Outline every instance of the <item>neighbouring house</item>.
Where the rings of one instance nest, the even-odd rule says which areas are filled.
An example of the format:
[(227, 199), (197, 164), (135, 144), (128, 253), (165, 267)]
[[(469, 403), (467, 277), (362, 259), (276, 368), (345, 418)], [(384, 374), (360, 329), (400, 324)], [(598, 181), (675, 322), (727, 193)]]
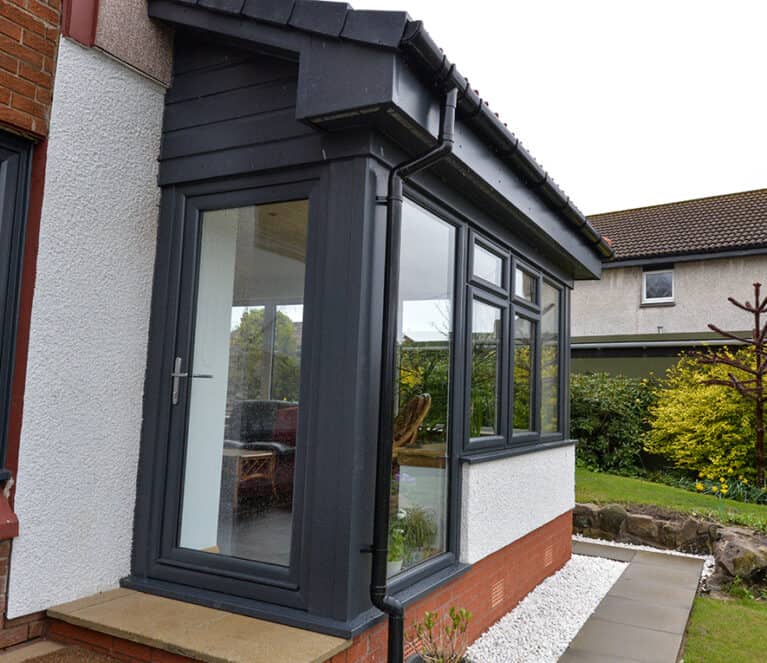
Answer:
[(733, 332), (750, 334), (751, 318), (729, 303), (728, 296), (744, 301), (753, 297), (753, 282), (767, 283), (767, 188), (590, 216), (589, 221), (611, 241), (616, 256), (605, 265), (601, 281), (578, 282), (572, 294), (572, 367), (575, 372), (605, 371), (635, 376), (661, 374), (676, 361), (680, 353), (726, 343), (721, 337), (708, 329), (709, 323)]
[[(310, 0), (74, 0), (64, 3), (61, 39), (57, 13), (46, 23), (41, 100), (54, 98), (21, 126), (0, 115), (16, 166), (14, 185), (2, 190), (11, 255), (1, 254), (4, 336), (1, 392), (6, 491), (0, 509), (9, 576), (0, 647), (47, 635), (138, 661), (205, 660), (375, 662), (402, 659), (402, 607), (409, 622), (427, 609), (466, 607), (474, 614), (468, 637), (474, 639), (570, 557), (575, 462), (568, 407), (570, 291), (576, 279), (598, 278), (611, 249), (433, 42), (422, 24), (399, 11), (354, 11), (345, 4)], [(28, 8), (22, 20), (39, 27)]]

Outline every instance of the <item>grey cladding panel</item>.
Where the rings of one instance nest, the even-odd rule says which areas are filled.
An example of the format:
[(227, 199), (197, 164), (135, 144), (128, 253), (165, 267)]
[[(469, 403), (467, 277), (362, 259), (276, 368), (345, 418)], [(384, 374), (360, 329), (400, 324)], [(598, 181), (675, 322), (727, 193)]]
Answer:
[(239, 167), (245, 172), (253, 170), (256, 163), (269, 167), (262, 157), (274, 159), (278, 155), (281, 145), (290, 146), (296, 139), (310, 138), (314, 130), (295, 120), (295, 113), (298, 64), (266, 55), (250, 53), (216, 43), (200, 42), (182, 34), (177, 40), (175, 73), (172, 87), (167, 91), (161, 154), (160, 182), (182, 182), (237, 173)]

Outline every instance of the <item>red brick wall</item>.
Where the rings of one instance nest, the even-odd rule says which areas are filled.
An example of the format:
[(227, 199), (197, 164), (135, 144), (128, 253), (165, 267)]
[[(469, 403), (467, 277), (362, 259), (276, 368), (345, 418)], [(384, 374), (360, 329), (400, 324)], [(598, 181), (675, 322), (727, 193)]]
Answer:
[(0, 125), (40, 138), (47, 135), (52, 95), (53, 76), (61, 17), (61, 0), (0, 0)]
[(125, 663), (194, 663), (194, 659), (178, 655), (158, 649), (76, 626), (57, 620), (51, 620), (48, 630), (50, 639), (60, 643), (75, 646), (92, 651), (100, 652)]
[[(422, 617), (425, 611), (436, 611), (445, 616), (451, 606), (466, 608), (473, 613), (467, 634), (469, 643), (473, 641), (508, 612), (543, 580), (561, 568), (571, 557), (572, 512), (568, 511), (540, 528), (472, 566), (470, 570), (454, 581), (438, 589), (408, 608), (406, 618), (407, 632), (414, 620)], [(191, 659), (141, 645), (55, 620), (49, 620), (48, 635), (52, 640), (101, 652), (130, 663), (186, 663)], [(349, 649), (329, 659), (326, 663), (386, 663), (387, 622), (382, 621), (358, 636)], [(406, 647), (406, 656), (414, 653)]]
[(2, 618), (0, 622), (0, 650), (43, 635), (45, 624), (45, 613), (37, 613), (10, 620), (5, 617), (6, 596), (8, 576), (9, 561), (11, 546), (11, 541), (1, 541), (0, 546), (0, 606), (3, 610)]
[[(473, 613), (468, 632), (468, 641), (472, 642), (509, 611), (540, 582), (561, 568), (569, 559), (571, 554), (572, 512), (568, 512), (477, 563), (466, 573), (451, 583), (440, 588), (423, 599), (408, 607), (406, 617), (406, 633), (409, 633), (413, 621), (422, 617), (425, 611), (436, 611), (445, 616), (451, 606), (466, 608)], [(325, 663), (385, 663), (387, 627), (385, 620), (355, 638), (353, 646)], [(414, 653), (406, 647), (406, 656)]]

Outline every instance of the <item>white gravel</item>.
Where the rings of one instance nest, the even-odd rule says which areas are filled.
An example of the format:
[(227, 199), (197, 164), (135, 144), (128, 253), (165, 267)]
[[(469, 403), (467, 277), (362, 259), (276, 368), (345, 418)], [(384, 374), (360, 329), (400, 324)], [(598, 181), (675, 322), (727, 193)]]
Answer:
[(593, 543), (624, 548), (640, 550), (685, 557), (700, 559), (704, 560), (704, 564), (701, 572), (701, 583), (705, 583), (715, 570), (715, 559), (713, 555), (699, 555), (672, 550), (667, 550), (645, 545), (624, 543), (595, 538), (591, 538), (580, 535), (573, 535), (573, 540), (588, 543)]
[(627, 566), (623, 563), (602, 558), (573, 555), (569, 562), (558, 572), (545, 580), (529, 594), (510, 612), (495, 624), (469, 647), (467, 654), (470, 663), (556, 663), (587, 619)]

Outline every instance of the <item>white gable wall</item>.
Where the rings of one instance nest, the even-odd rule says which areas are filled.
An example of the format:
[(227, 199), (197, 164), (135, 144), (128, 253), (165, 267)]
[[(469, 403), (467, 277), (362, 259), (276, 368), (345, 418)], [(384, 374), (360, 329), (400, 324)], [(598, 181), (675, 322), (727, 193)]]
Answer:
[(15, 509), (20, 521), (20, 534), (13, 544), (8, 595), (8, 618), (17, 617), (116, 586), (119, 579), (129, 573), (135, 491), (159, 194), (156, 182), (164, 88), (93, 49), (88, 50), (62, 38), (58, 58), (50, 130), (35, 293), (33, 306)]
[(663, 327), (663, 333), (708, 332), (707, 326), (710, 322), (729, 330), (749, 330), (752, 322), (747, 315), (729, 303), (726, 298), (732, 296), (741, 301), (754, 298), (752, 284), (756, 281), (762, 282), (767, 295), (767, 255), (738, 258), (683, 262), (676, 263), (674, 267), (675, 306), (641, 307), (642, 267), (610, 268), (603, 270), (601, 281), (577, 281), (571, 297), (572, 337), (641, 334), (657, 334), (659, 325)]

